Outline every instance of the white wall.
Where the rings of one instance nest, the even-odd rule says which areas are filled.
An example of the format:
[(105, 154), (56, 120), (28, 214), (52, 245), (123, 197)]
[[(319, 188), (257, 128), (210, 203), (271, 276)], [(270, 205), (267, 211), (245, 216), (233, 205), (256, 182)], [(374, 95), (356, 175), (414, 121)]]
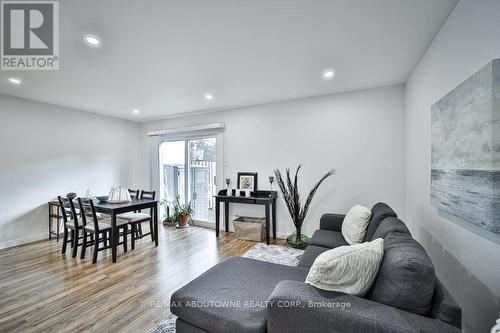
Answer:
[(135, 185), (139, 131), (139, 124), (127, 121), (41, 103), (0, 95), (0, 248), (12, 246), (48, 237), (48, 211), (47, 202), (57, 196), (72, 192), (84, 195), (88, 188), (93, 195), (107, 194), (111, 186), (119, 184), (131, 186)]
[[(224, 134), (224, 177), (232, 179), (232, 185), (236, 184), (236, 175), (238, 171), (258, 172), (258, 189), (269, 189), (268, 176), (272, 175), (275, 168), (283, 170), (287, 167), (293, 168), (302, 163), (299, 185), (304, 195), (325, 172), (332, 168), (337, 169), (337, 174), (328, 179), (319, 190), (309, 212), (305, 227), (305, 233), (310, 235), (318, 228), (320, 215), (327, 212), (346, 212), (353, 204), (360, 203), (370, 207), (378, 201), (386, 201), (399, 213), (404, 216), (405, 201), (404, 158), (404, 89), (401, 85), (383, 88), (275, 103), (179, 118), (147, 122), (142, 127), (144, 142), (141, 160), (146, 162), (141, 168), (149, 171), (148, 163), (151, 159), (149, 145), (154, 139), (146, 138), (147, 131), (184, 127), (221, 121), (226, 127)], [(280, 198), (277, 213), (278, 236), (289, 235), (294, 229), (282, 200)], [(232, 212), (245, 215), (264, 216), (263, 207), (235, 206)], [(145, 186), (149, 186), (149, 179), (141, 179)]]
[(464, 328), (466, 332), (488, 332), (500, 312), (500, 236), (485, 231), (468, 223), (439, 212), (430, 205), (431, 127), (430, 106), (466, 79), (493, 59), (500, 57), (500, 0), (462, 0), (458, 4), (410, 78), (406, 86), (406, 117), (407, 219), (414, 235), (426, 248), (436, 268), (438, 275), (463, 308)]

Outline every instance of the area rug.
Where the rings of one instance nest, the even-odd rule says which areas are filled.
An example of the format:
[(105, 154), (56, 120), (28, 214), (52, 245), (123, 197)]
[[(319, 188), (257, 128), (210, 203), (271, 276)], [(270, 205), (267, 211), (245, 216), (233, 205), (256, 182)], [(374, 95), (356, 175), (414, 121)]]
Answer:
[(297, 266), (301, 255), (304, 253), (304, 250), (296, 249), (287, 246), (271, 245), (267, 245), (263, 243), (258, 243), (242, 256), (245, 257), (284, 265), (293, 266)]
[[(257, 243), (248, 251), (242, 256), (245, 257), (284, 265), (293, 266), (297, 266), (301, 255), (303, 254), (304, 250), (295, 249), (287, 246), (273, 245), (267, 245), (263, 243)], [(175, 325), (176, 317), (172, 315), (167, 318), (161, 320), (151, 329), (146, 333), (175, 333)]]
[(150, 330), (146, 333), (175, 333), (176, 331), (175, 325), (176, 317), (172, 315), (173, 319), (171, 317), (163, 319), (159, 322)]
[(175, 318), (166, 318), (159, 321), (153, 328), (148, 331), (148, 333), (175, 333), (175, 320), (178, 318), (172, 315)]

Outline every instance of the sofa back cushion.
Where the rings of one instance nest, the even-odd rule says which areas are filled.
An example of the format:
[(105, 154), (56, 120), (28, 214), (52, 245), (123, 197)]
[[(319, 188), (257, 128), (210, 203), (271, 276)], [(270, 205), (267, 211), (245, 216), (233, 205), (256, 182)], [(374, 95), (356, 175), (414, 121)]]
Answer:
[(397, 214), (387, 204), (379, 202), (373, 206), (371, 219), (368, 225), (367, 232), (366, 231), (365, 241), (370, 241), (373, 239), (375, 239), (374, 234), (382, 220), (383, 220), (387, 217), (397, 217)]
[(391, 233), (394, 232), (399, 232), (411, 235), (410, 231), (402, 221), (395, 217), (388, 217), (382, 220), (374, 234), (373, 239), (381, 238), (383, 239)]
[(392, 232), (384, 238), (384, 257), (380, 266), (378, 274), (366, 298), (376, 302), (399, 308), (406, 311), (421, 315), (428, 315), (431, 309), (435, 285), (435, 275), (434, 268), (430, 259), (422, 246), (407, 233), (399, 232)]

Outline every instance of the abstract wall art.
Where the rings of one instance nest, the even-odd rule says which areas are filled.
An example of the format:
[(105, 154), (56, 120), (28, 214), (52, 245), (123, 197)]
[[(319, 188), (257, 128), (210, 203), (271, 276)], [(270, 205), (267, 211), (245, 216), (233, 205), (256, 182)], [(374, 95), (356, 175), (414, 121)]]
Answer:
[(470, 77), (431, 107), (432, 137), (431, 174), (431, 204), (441, 210), (451, 214), (494, 233), (500, 233), (500, 59), (495, 59)]

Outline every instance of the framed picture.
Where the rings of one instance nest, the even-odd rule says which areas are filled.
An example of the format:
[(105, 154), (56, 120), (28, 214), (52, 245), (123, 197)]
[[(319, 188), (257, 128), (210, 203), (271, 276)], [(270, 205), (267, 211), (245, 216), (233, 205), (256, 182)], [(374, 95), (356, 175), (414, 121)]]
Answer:
[(431, 107), (431, 138), (432, 142), (430, 192), (432, 205), (458, 218), (494, 233), (500, 234), (500, 164), (495, 161), (499, 161), (500, 153), (498, 149), (500, 141), (495, 129), (499, 129), (500, 109), (499, 97), (500, 87), (500, 59), (495, 59), (477, 72), (473, 74)]
[(237, 188), (240, 189), (248, 189), (252, 191), (256, 191), (257, 189), (257, 173), (243, 172), (238, 172), (237, 183)]

